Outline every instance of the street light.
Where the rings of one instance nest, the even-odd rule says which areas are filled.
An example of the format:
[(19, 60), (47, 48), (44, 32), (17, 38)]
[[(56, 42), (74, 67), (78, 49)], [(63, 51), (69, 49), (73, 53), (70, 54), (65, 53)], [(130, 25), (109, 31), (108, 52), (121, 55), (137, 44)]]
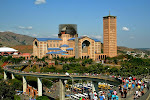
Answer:
[(72, 79), (72, 87), (71, 94), (73, 94), (73, 77), (69, 75), (70, 74), (66, 72), (65, 75), (68, 76)]
[[(108, 83), (106, 86), (106, 77), (105, 80), (105, 89), (107, 85), (107, 90), (108, 92)], [(110, 69), (111, 68), (107, 68), (105, 71), (105, 73), (106, 75), (106, 71)], [(105, 93), (107, 94), (107, 92)]]

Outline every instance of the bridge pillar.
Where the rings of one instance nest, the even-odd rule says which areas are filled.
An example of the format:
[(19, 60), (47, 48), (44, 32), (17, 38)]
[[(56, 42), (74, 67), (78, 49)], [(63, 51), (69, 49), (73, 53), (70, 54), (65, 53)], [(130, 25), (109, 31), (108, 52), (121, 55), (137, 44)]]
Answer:
[(93, 94), (95, 90), (97, 94), (98, 92), (98, 82), (96, 81), (92, 81), (92, 90)]
[(7, 80), (7, 75), (5, 70), (4, 73), (4, 80)]
[(23, 78), (23, 93), (25, 93), (27, 88), (27, 84), (26, 77), (25, 76), (21, 77)]
[(39, 78), (37, 78), (38, 84), (38, 96), (42, 96), (42, 80)]
[(64, 86), (65, 88), (64, 84), (65, 85), (63, 80), (61, 79), (59, 79), (59, 88), (60, 86), (59, 94), (59, 100), (65, 100), (65, 89)]
[(12, 79), (15, 79), (13, 72), (12, 74)]

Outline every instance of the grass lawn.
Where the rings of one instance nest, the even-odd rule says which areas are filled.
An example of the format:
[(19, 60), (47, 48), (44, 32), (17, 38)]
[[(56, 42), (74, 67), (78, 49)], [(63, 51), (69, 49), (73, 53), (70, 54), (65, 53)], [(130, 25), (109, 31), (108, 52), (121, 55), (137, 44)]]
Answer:
[(57, 68), (55, 69), (61, 69), (62, 71), (62, 65), (57, 65), (53, 66)]

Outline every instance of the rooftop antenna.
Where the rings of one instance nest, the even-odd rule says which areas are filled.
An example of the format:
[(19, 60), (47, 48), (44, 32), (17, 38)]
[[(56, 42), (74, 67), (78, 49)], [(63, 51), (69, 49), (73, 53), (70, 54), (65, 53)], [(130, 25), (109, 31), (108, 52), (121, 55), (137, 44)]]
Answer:
[(110, 15), (110, 10), (109, 12), (109, 17)]

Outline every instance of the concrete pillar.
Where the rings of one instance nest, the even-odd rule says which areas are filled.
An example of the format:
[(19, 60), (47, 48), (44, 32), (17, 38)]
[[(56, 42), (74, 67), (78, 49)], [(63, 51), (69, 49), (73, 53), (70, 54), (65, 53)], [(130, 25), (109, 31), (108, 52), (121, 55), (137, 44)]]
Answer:
[(75, 38), (75, 58), (78, 59), (79, 57), (79, 51), (78, 48), (79, 50), (78, 45), (78, 37), (76, 33)]
[(15, 79), (13, 72), (12, 74), (12, 79)]
[(4, 72), (4, 80), (7, 80), (7, 75), (5, 71)]
[(59, 88), (60, 86), (59, 95), (59, 100), (65, 100), (65, 88), (63, 87), (65, 87), (64, 84), (63, 80), (61, 79), (59, 79)]
[(93, 94), (95, 90), (97, 94), (98, 92), (98, 82), (96, 81), (92, 81), (92, 90)]
[(38, 96), (42, 96), (42, 80), (39, 78), (37, 78), (38, 84)]
[(25, 76), (23, 76), (23, 93), (25, 93), (27, 88), (27, 82)]

